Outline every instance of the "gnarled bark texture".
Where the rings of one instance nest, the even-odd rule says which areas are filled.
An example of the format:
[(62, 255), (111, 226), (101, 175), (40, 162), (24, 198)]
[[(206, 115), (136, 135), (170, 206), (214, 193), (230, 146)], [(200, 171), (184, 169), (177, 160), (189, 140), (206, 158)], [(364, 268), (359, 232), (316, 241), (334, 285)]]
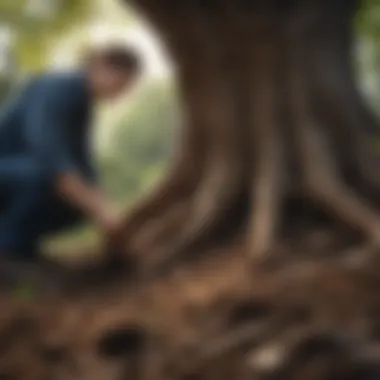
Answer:
[(243, 1), (213, 0), (134, 0), (135, 4), (160, 33), (177, 66), (177, 75), (182, 96), (185, 123), (181, 148), (173, 160), (173, 167), (159, 187), (130, 213), (125, 223), (125, 246), (127, 252), (150, 257), (152, 269), (164, 268), (187, 253), (199, 250), (202, 244), (216, 244), (223, 237), (244, 236), (248, 253), (253, 262), (258, 262), (291, 241), (294, 249), (308, 227), (310, 235), (327, 229), (330, 241), (338, 243), (346, 231), (375, 249), (380, 243), (380, 217), (377, 211), (380, 176), (371, 141), (376, 130), (376, 122), (363, 101), (355, 80), (351, 57), (353, 46), (352, 20), (359, 2), (352, 0), (260, 0)]

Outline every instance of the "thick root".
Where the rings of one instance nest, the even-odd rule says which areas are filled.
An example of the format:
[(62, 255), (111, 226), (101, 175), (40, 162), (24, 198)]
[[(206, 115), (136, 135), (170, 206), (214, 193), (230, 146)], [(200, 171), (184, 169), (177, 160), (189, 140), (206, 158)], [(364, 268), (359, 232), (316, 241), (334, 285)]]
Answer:
[(162, 251), (157, 251), (157, 261), (155, 265), (162, 269), (175, 263), (181, 257), (181, 253), (188, 253), (192, 248), (196, 248), (197, 244), (205, 240), (219, 225), (220, 221), (228, 212), (231, 209), (239, 191), (238, 181), (234, 179), (229, 171), (224, 170), (219, 165), (215, 165), (214, 172), (210, 172), (202, 183), (200, 189), (195, 195), (194, 202), (190, 211), (189, 219), (185, 225), (185, 227), (169, 246), (163, 246)]
[(338, 159), (331, 154), (331, 147), (326, 139), (323, 128), (319, 125), (318, 121), (310, 108), (310, 93), (307, 84), (307, 77), (304, 63), (304, 57), (302, 53), (304, 45), (298, 36), (302, 36), (302, 30), (288, 30), (289, 46), (289, 78), (290, 108), (292, 113), (294, 129), (294, 137), (297, 145), (306, 194), (311, 200), (323, 207), (324, 211), (344, 223), (358, 230), (366, 236), (377, 245), (380, 244), (380, 219), (373, 209), (345, 185), (339, 171)]
[[(172, 212), (167, 209), (187, 201), (191, 196), (200, 178), (205, 154), (205, 144), (207, 140), (204, 131), (204, 126), (208, 124), (204, 117), (208, 101), (205, 96), (212, 85), (208, 79), (212, 70), (208, 64), (200, 65), (194, 62), (193, 57), (204, 57), (204, 62), (209, 62), (210, 51), (208, 42), (199, 32), (195, 33), (193, 29), (194, 17), (184, 17), (190, 15), (182, 12), (173, 15), (174, 10), (169, 7), (155, 5), (148, 1), (141, 1), (137, 5), (141, 7), (147, 17), (166, 39), (167, 47), (178, 64), (178, 78), (182, 97), (184, 128), (178, 150), (173, 159), (174, 165), (157, 189), (137, 204), (135, 208), (130, 211), (124, 225), (123, 231), (126, 239), (127, 250), (138, 244), (138, 240), (145, 234), (144, 229), (150, 228), (152, 221), (160, 219), (162, 225), (171, 224)], [(158, 231), (149, 234), (153, 236), (161, 233)], [(166, 221), (164, 215), (169, 215)]]
[[(248, 227), (248, 247), (250, 256), (256, 260), (265, 258), (273, 247), (276, 239), (278, 223), (280, 219), (281, 209), (284, 192), (284, 178), (286, 166), (284, 159), (284, 148), (281, 133), (278, 92), (278, 72), (279, 58), (278, 33), (276, 16), (267, 20), (264, 16), (251, 27), (253, 41), (258, 34), (261, 38), (265, 38), (265, 42), (256, 42), (257, 46), (254, 53), (248, 56), (250, 64), (247, 68), (246, 85), (251, 89), (249, 99), (251, 99), (249, 125), (251, 133), (251, 147), (252, 145), (251, 160), (254, 162), (251, 187), (252, 201), (251, 216)], [(262, 22), (265, 28), (260, 28)]]
[(204, 88), (203, 94), (205, 107), (202, 111), (205, 118), (203, 123), (208, 126), (206, 138), (209, 142), (208, 159), (204, 168), (202, 178), (198, 185), (191, 202), (191, 208), (187, 222), (178, 237), (174, 238), (171, 244), (162, 247), (157, 254), (157, 266), (164, 267), (182, 252), (186, 252), (196, 247), (196, 245), (215, 232), (219, 225), (221, 220), (233, 206), (241, 190), (243, 174), (243, 161), (240, 144), (241, 140), (240, 135), (234, 128), (236, 121), (234, 88), (231, 76), (225, 69), (226, 45), (228, 50), (229, 44), (224, 45), (216, 43), (218, 32), (218, 19), (208, 20), (205, 14), (199, 9), (194, 13), (197, 17), (199, 30), (210, 38), (209, 45), (213, 46), (211, 60), (213, 66), (210, 68), (208, 82), (213, 83), (213, 87)]
[[(373, 143), (373, 135), (378, 135), (380, 130), (376, 119), (364, 102), (354, 76), (352, 44), (352, 32), (351, 24), (338, 12), (330, 12), (326, 16), (323, 12), (313, 25), (313, 49), (305, 46), (310, 70), (309, 79), (315, 92), (317, 104), (320, 109), (320, 118), (326, 131), (332, 134), (335, 141), (335, 150), (345, 152), (344, 157), (347, 164), (351, 164), (358, 176), (378, 193), (380, 189), (380, 176), (378, 168), (380, 161), (380, 157), (375, 153)], [(322, 70), (323, 67), (329, 67), (329, 70)], [(324, 23), (320, 24), (323, 16)]]
[(277, 235), (277, 229), (281, 214), (281, 207), (283, 192), (282, 193), (283, 165), (280, 140), (274, 136), (272, 141), (269, 141), (261, 146), (265, 149), (265, 153), (261, 155), (256, 174), (255, 179), (252, 184), (253, 194), (252, 201), (251, 218), (248, 230), (248, 247), (250, 256), (255, 260), (265, 258), (271, 251), (274, 246)]
[(173, 236), (178, 236), (187, 220), (190, 210), (190, 205), (188, 201), (185, 201), (174, 204), (172, 203), (168, 209), (168, 211), (164, 213), (158, 218), (146, 223), (146, 224), (132, 240), (129, 246), (131, 253), (137, 257), (145, 257), (150, 255), (157, 250), (157, 246), (166, 245), (171, 241)]

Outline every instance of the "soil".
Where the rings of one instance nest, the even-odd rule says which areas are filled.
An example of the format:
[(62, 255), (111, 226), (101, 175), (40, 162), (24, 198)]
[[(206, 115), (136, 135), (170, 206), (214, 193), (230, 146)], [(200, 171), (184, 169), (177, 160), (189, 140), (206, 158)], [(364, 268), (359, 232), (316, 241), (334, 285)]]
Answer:
[(147, 279), (126, 276), (102, 278), (102, 283), (77, 282), (73, 290), (74, 278), (89, 276), (80, 270), (71, 279), (71, 289), (62, 287), (60, 293), (43, 295), (33, 299), (16, 300), (6, 294), (2, 296), (0, 319), (0, 379), (73, 379), (112, 380), (135, 379), (316, 379), (376, 379), (380, 374), (380, 305), (378, 293), (380, 282), (378, 271), (380, 264), (375, 258), (360, 265), (336, 257), (316, 260), (312, 258), (305, 260), (306, 253), (275, 265), (249, 265), (243, 245), (235, 243), (224, 248), (203, 252), (202, 258), (179, 266), (169, 274)]

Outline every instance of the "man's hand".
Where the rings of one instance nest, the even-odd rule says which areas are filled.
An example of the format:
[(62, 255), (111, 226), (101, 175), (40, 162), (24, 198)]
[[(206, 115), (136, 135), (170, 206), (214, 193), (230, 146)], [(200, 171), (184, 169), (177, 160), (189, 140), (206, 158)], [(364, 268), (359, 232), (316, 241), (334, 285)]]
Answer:
[(100, 190), (89, 186), (77, 173), (67, 173), (60, 176), (57, 181), (57, 190), (60, 195), (74, 206), (81, 210), (100, 230), (103, 233), (110, 237), (117, 235), (121, 226), (121, 217), (112, 208)]
[(100, 231), (104, 233), (107, 237), (111, 238), (117, 236), (120, 232), (122, 224), (122, 219), (120, 215), (116, 212), (110, 209), (105, 209), (100, 212), (95, 218), (95, 224), (99, 227)]

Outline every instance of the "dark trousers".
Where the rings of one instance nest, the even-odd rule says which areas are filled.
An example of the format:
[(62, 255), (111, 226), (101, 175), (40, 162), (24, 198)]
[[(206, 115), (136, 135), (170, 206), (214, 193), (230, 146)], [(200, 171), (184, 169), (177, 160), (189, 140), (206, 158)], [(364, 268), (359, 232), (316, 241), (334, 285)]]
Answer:
[(0, 254), (9, 254), (16, 258), (25, 259), (32, 259), (37, 251), (38, 244), (41, 238), (74, 226), (84, 221), (81, 214), (72, 208), (55, 194), (50, 180), (34, 159), (30, 157), (11, 157), (7, 158), (0, 158)]

